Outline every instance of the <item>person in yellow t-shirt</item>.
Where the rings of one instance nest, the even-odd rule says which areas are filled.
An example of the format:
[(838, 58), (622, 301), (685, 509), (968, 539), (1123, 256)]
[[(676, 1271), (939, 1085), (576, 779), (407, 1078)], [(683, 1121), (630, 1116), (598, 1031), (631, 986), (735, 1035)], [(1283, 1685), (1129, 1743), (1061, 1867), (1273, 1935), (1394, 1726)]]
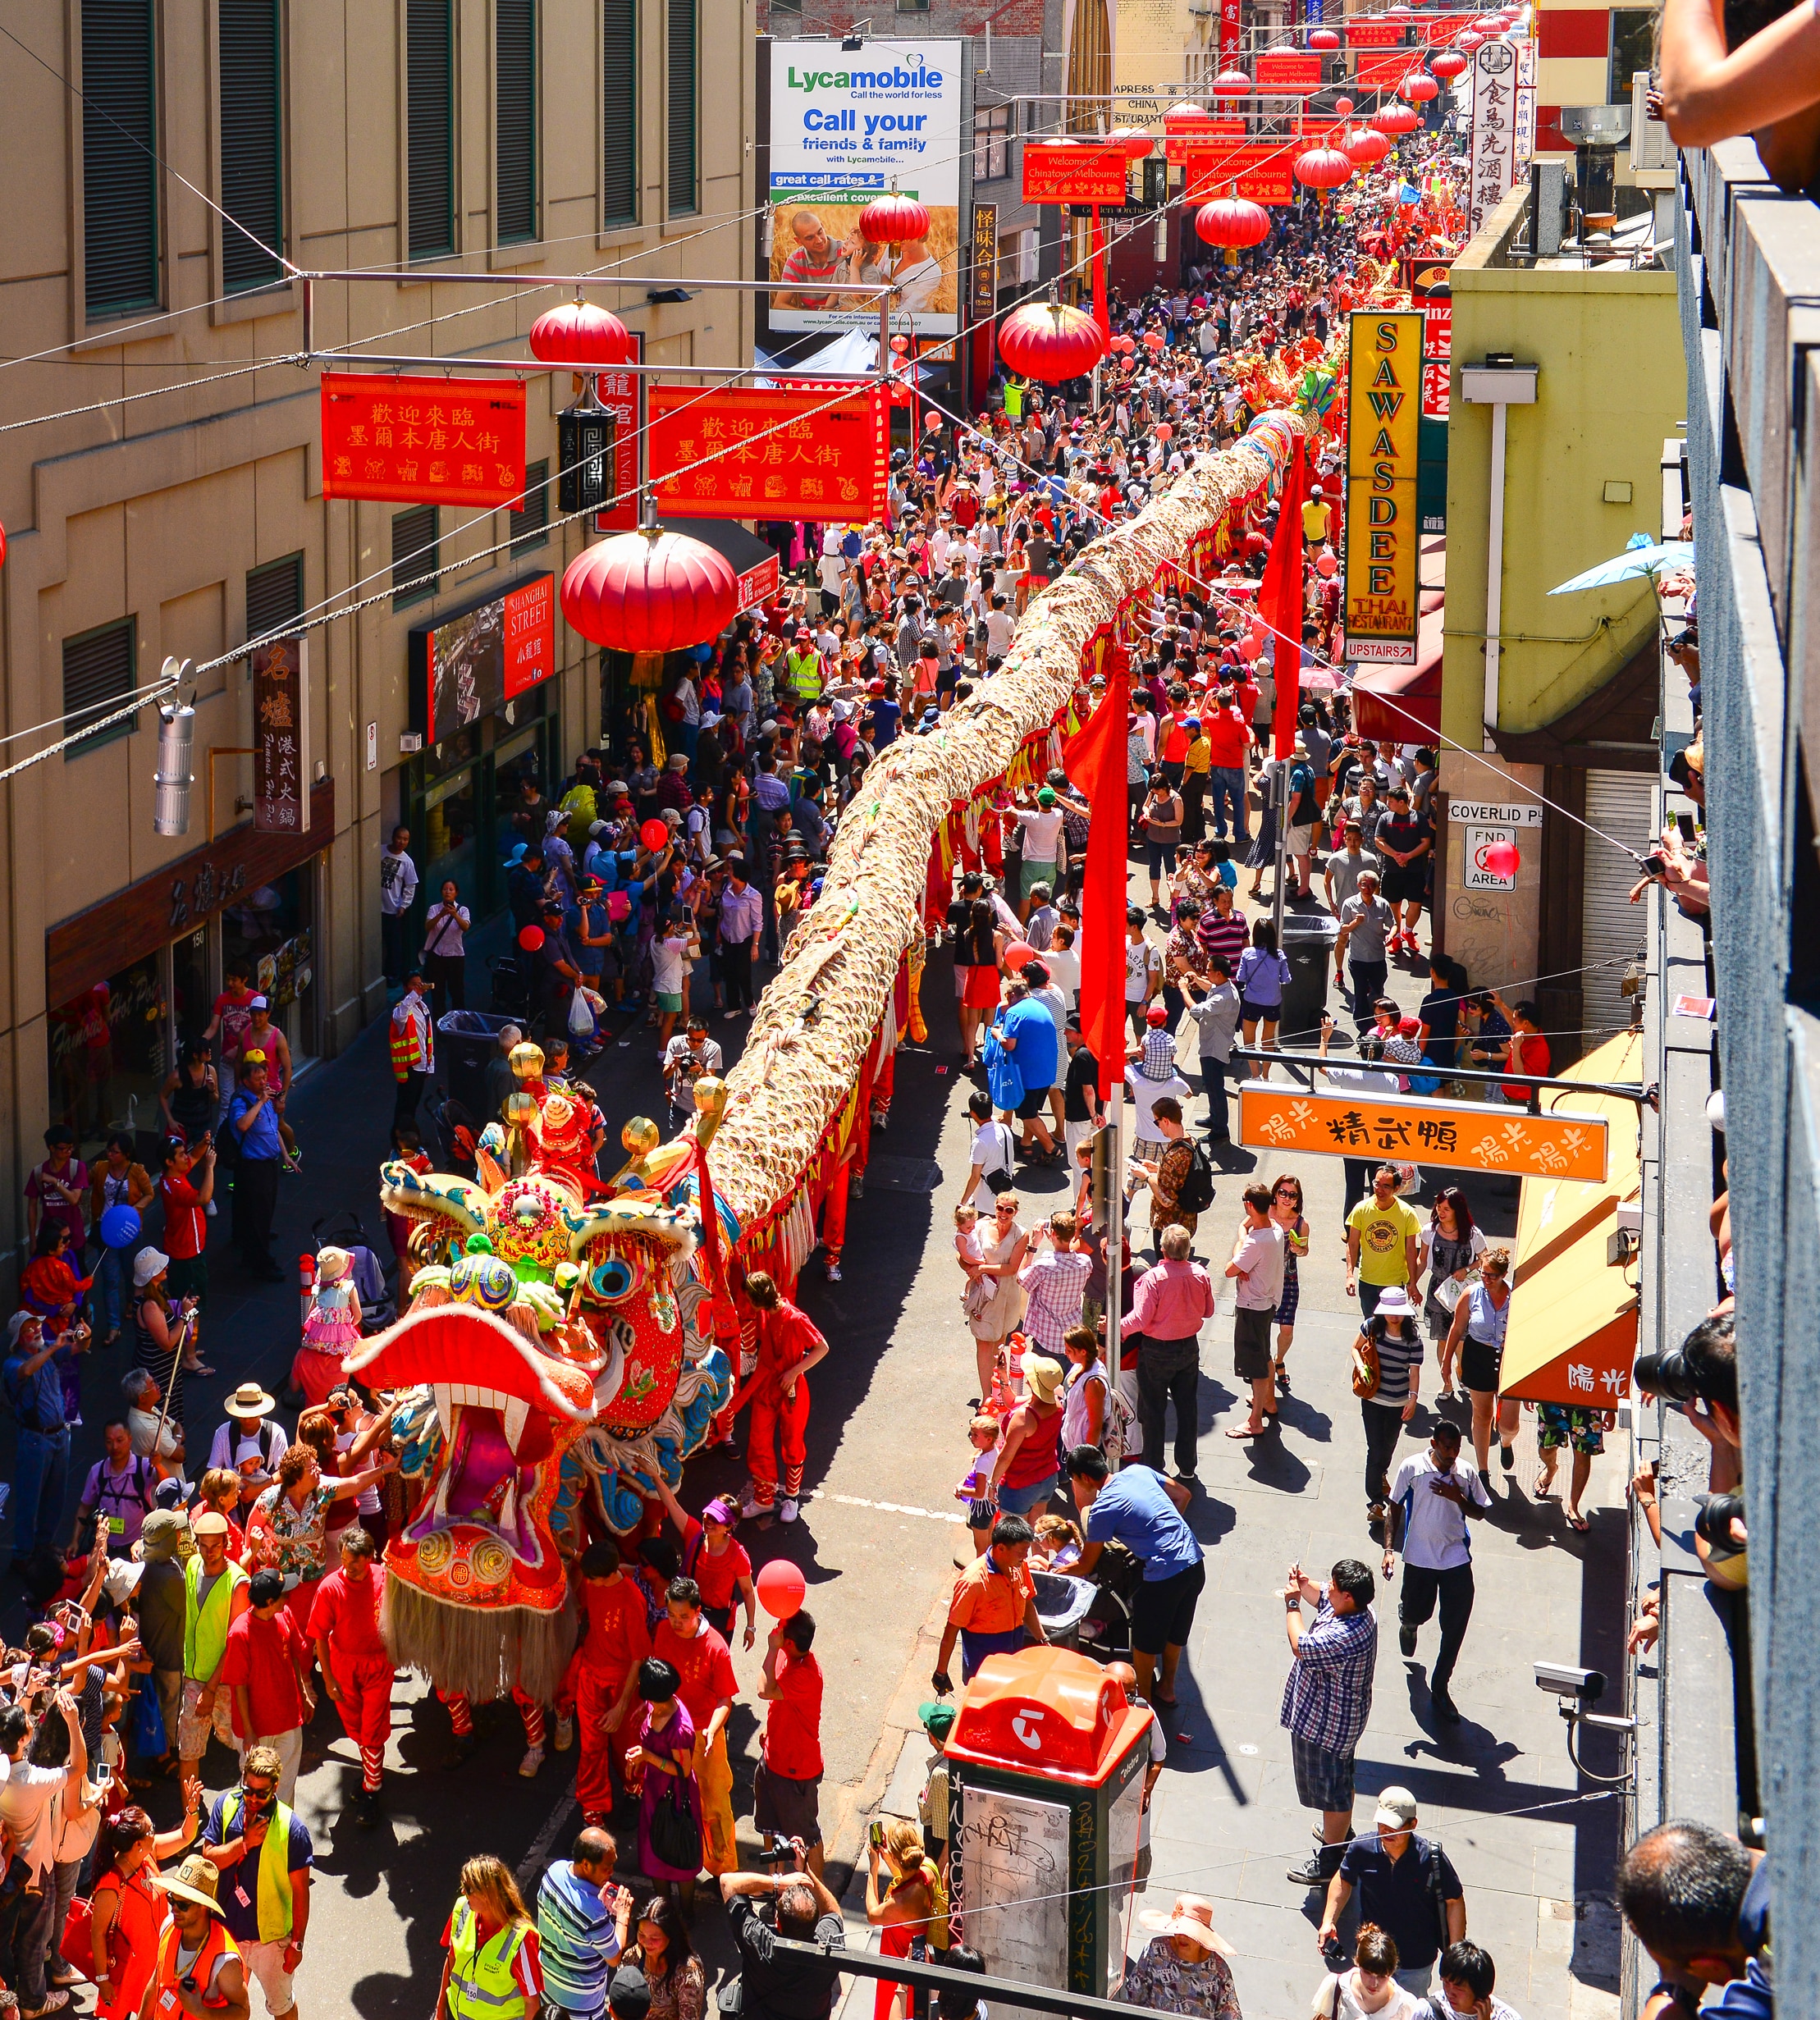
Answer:
[(1372, 1197), (1356, 1204), (1347, 1218), (1347, 1293), (1359, 1296), (1362, 1317), (1369, 1321), (1383, 1292), (1392, 1286), (1411, 1286), (1415, 1278), (1417, 1245), (1421, 1229), (1419, 1216), (1395, 1194), (1399, 1177), (1393, 1166), (1380, 1165), (1374, 1173)]
[(1312, 487), (1302, 508), (1304, 540), (1311, 545), (1323, 543), (1327, 540), (1331, 517), (1331, 508), (1325, 503), (1322, 487), (1317, 485)]

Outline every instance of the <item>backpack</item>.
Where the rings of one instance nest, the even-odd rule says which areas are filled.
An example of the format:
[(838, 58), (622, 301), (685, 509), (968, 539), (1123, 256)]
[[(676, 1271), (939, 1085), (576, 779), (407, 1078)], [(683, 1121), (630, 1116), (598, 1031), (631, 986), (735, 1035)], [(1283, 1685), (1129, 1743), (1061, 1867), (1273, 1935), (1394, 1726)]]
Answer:
[(1109, 1466), (1114, 1469), (1142, 1449), (1142, 1428), (1129, 1401), (1121, 1393), (1115, 1381), (1109, 1381), (1100, 1446)]
[(1177, 1194), (1176, 1204), (1182, 1212), (1197, 1214), (1210, 1208), (1215, 1195), (1212, 1166), (1204, 1146), (1196, 1141), (1191, 1145), (1191, 1165)]

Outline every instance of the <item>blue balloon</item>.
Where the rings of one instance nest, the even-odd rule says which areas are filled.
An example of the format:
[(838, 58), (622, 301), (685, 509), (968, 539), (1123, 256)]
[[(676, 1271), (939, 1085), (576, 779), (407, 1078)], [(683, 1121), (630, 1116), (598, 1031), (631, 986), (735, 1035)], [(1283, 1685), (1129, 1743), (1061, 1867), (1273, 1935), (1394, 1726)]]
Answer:
[(109, 1249), (125, 1250), (138, 1241), (142, 1232), (140, 1215), (131, 1205), (121, 1203), (107, 1209), (101, 1217), (100, 1229), (103, 1241)]

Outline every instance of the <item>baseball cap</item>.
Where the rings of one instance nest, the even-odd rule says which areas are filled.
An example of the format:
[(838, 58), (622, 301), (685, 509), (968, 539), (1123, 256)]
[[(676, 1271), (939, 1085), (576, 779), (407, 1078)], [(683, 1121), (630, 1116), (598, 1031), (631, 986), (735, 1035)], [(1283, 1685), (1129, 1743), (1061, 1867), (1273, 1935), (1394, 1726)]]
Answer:
[(268, 1008), (268, 999), (264, 994), (255, 994), (251, 999), (248, 1008), (254, 1011)]
[(1374, 1823), (1381, 1828), (1396, 1831), (1410, 1830), (1417, 1821), (1418, 1807), (1415, 1794), (1406, 1788), (1392, 1785), (1380, 1791), (1374, 1817)]
[(939, 1744), (945, 1743), (955, 1722), (958, 1710), (953, 1703), (944, 1700), (923, 1702), (917, 1708), (917, 1717), (931, 1739)]
[(225, 1536), (229, 1533), (230, 1526), (225, 1515), (210, 1509), (192, 1517), (190, 1526), (192, 1533), (198, 1537), (213, 1535)]

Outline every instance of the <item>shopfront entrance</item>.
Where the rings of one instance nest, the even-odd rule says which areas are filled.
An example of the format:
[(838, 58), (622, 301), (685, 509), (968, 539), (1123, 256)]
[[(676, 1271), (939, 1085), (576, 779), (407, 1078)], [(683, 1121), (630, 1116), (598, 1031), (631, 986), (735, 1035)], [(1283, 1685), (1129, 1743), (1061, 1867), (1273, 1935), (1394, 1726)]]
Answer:
[(148, 1153), (165, 1126), (160, 1099), (185, 1044), (202, 1039), (228, 973), (243, 972), (255, 991), (265, 994), (290, 1048), (294, 1075), (322, 1049), (315, 961), (320, 918), (319, 857), (334, 834), (334, 781), (313, 787), (308, 831), (266, 834), (245, 824), (50, 930), (46, 937), (49, 1116), (77, 1131), (80, 1155), (88, 1159), (116, 1130), (133, 1132)]

